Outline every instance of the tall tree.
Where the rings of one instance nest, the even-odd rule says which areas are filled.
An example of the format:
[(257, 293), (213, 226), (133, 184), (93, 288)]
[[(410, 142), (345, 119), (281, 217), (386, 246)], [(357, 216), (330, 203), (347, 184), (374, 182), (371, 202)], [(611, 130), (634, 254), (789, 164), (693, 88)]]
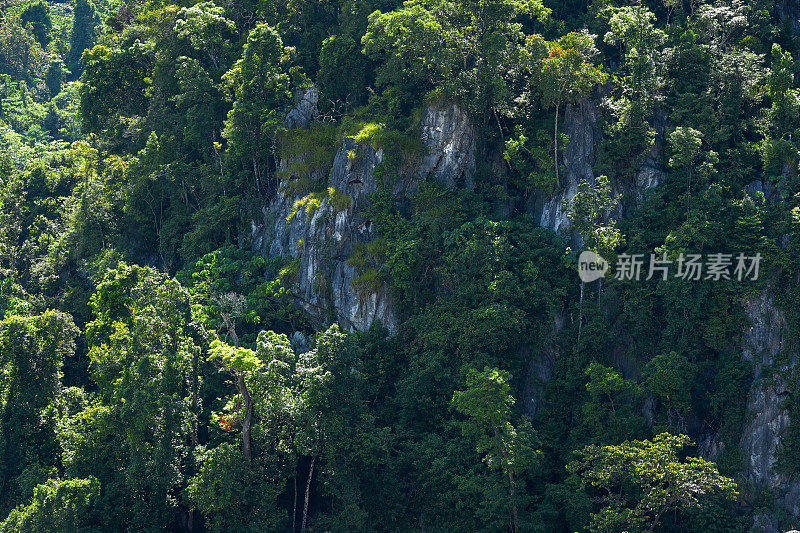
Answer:
[(176, 281), (149, 268), (121, 264), (109, 269), (89, 302), (96, 318), (87, 325), (86, 332), (93, 380), (98, 390), (98, 397), (66, 417), (60, 427), (60, 438), (65, 451), (65, 470), (69, 476), (94, 475), (101, 483), (101, 504), (111, 510), (104, 519), (116, 527), (156, 529), (172, 522), (179, 503), (175, 496), (186, 476), (191, 430), (196, 413), (191, 411), (193, 361), (198, 351), (193, 332), (189, 293)]
[(193, 48), (208, 58), (214, 69), (219, 69), (222, 56), (230, 49), (234, 34), (234, 23), (225, 17), (223, 8), (215, 5), (212, 1), (198, 3), (188, 8), (182, 8), (175, 23), (175, 31), (179, 37), (188, 41)]
[(69, 315), (55, 311), (48, 311), (40, 315), (30, 317), (12, 316), (0, 321), (0, 418), (0, 502), (0, 511), (3, 515), (22, 502), (21, 498), (28, 497), (35, 485), (46, 481), (58, 454), (55, 433), (56, 420), (53, 406), (61, 392), (61, 371), (65, 358), (73, 355), (78, 331)]
[(47, 57), (45, 52), (30, 32), (20, 25), (19, 21), (16, 17), (6, 16), (0, 21), (0, 74), (7, 74), (21, 78), (39, 77), (46, 66)]
[(20, 15), (20, 20), (23, 26), (30, 24), (36, 41), (45, 49), (51, 40), (52, 22), (50, 15), (50, 9), (48, 4), (41, 0), (30, 4), (24, 9)]
[(642, 4), (616, 8), (610, 8), (606, 13), (610, 16), (608, 24), (609, 30), (604, 37), (604, 41), (619, 48), (623, 56), (619, 68), (620, 94), (610, 100), (611, 110), (616, 119), (609, 124), (609, 139), (605, 143), (610, 158), (617, 160), (613, 165), (618, 173), (631, 175), (643, 164), (645, 155), (653, 145), (656, 133), (650, 122), (656, 103), (660, 100), (664, 66), (660, 54), (660, 50), (666, 38), (665, 32), (655, 26), (656, 16)]
[(762, 91), (769, 98), (770, 106), (765, 112), (762, 127), (764, 138), (762, 142), (762, 158), (768, 170), (784, 176), (796, 176), (800, 150), (796, 139), (800, 139), (800, 131), (797, 126), (800, 115), (800, 91), (795, 86), (795, 61), (790, 52), (784, 51), (780, 45), (775, 42), (771, 51), (772, 64)]
[(75, 4), (73, 12), (73, 23), (70, 38), (70, 47), (67, 59), (67, 66), (72, 74), (73, 78), (79, 77), (83, 70), (81, 59), (84, 50), (91, 48), (94, 44), (96, 36), (95, 28), (99, 22), (99, 18), (93, 5), (90, 0), (75, 0)]
[(516, 400), (510, 395), (510, 373), (487, 366), (482, 373), (472, 369), (467, 375), (466, 389), (453, 393), (452, 406), (469, 420), (463, 426), (463, 434), (477, 439), (477, 451), (483, 455), (483, 459), (489, 468), (500, 470), (508, 477), (509, 507), (511, 514), (511, 532), (516, 533), (520, 528), (518, 504), (518, 478), (520, 473), (530, 468), (536, 455), (531, 446), (532, 435), (530, 425), (522, 424), (515, 428), (512, 422), (512, 407)]
[(260, 24), (250, 31), (240, 60), (222, 77), (234, 95), (233, 106), (229, 112), (223, 133), (229, 144), (229, 154), (249, 164), (257, 193), (263, 192), (263, 179), (269, 171), (275, 131), (282, 123), (286, 108), (291, 101), (290, 78), (281, 68), (285, 52), (281, 39), (275, 30), (266, 24)]
[(540, 0), (525, 2), (518, 0), (467, 0), (458, 2), (407, 0), (400, 9), (387, 13), (376, 11), (370, 15), (368, 29), (362, 40), (367, 55), (384, 61), (379, 70), (378, 85), (396, 83), (403, 85), (411, 80), (425, 91), (436, 89), (441, 97), (457, 99), (468, 105), (474, 116), (484, 121), (484, 125), (507, 105), (511, 97), (507, 76), (520, 68), (524, 38), (520, 20), (525, 17), (544, 19), (550, 15)]
[[(541, 95), (543, 106), (555, 108), (554, 121), (553, 153), (556, 182), (556, 186), (560, 187), (558, 152), (558, 137), (559, 111), (564, 104), (575, 103), (589, 94), (597, 84), (602, 83), (608, 78), (602, 69), (592, 63), (592, 59), (599, 53), (595, 46), (595, 36), (584, 33), (572, 32), (554, 41), (542, 42), (540, 35), (528, 39), (527, 46), (534, 56), (533, 70)], [(537, 61), (535, 57), (543, 47), (546, 51), (544, 57)]]

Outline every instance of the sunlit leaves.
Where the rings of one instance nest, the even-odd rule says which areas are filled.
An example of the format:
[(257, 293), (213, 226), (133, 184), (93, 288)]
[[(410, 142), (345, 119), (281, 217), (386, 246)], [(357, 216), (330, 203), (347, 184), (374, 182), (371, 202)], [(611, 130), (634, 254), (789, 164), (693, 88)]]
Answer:
[(663, 515), (672, 511), (686, 511), (698, 507), (706, 496), (718, 494), (728, 499), (736, 498), (736, 485), (731, 479), (721, 476), (714, 464), (695, 457), (681, 458), (678, 452), (690, 443), (689, 438), (683, 435), (676, 436), (664, 433), (649, 441), (627, 441), (617, 446), (587, 446), (580, 454), (580, 459), (570, 464), (569, 470), (580, 475), (585, 486), (600, 490), (596, 500), (600, 505), (600, 511), (592, 515), (591, 531), (599, 532), (622, 531), (642, 531), (651, 530), (658, 525)]

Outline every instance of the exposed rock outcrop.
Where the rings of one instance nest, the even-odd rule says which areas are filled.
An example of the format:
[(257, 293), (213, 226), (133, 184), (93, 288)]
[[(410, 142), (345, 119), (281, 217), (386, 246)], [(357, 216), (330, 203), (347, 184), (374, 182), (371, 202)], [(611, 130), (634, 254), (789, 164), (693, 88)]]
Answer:
[(666, 175), (660, 167), (659, 162), (662, 158), (666, 142), (665, 135), (666, 137), (667, 115), (660, 111), (655, 113), (653, 120), (655, 135), (653, 143), (645, 158), (644, 162), (635, 175), (634, 185), (637, 191), (643, 191), (660, 185), (664, 180)]
[(335, 197), (325, 196), (317, 208), (296, 207), (295, 202), (300, 198), (289, 195), (284, 186), (276, 194), (269, 206), (262, 208), (262, 222), (253, 226), (252, 248), (270, 256), (299, 261), (297, 279), (293, 289), (298, 305), (305, 310), (315, 326), (323, 327), (335, 319), (345, 328), (364, 331), (377, 319), (392, 333), (396, 328), (397, 323), (387, 288), (358, 292), (352, 285), (357, 276), (356, 268), (346, 263), (356, 244), (369, 242), (375, 237), (372, 224), (361, 216), (361, 207), (369, 195), (377, 190), (374, 169), (382, 160), (382, 152), (369, 146), (358, 146), (359, 157), (351, 157), (357, 148), (354, 139), (345, 138), (336, 154), (329, 177), (328, 186), (333, 188)]
[(754, 379), (758, 380), (761, 376), (763, 366), (772, 365), (776, 357), (785, 346), (785, 338), (787, 334), (787, 325), (783, 314), (776, 306), (769, 292), (763, 290), (758, 296), (749, 300), (746, 304), (746, 313), (752, 324), (745, 334), (745, 343), (743, 347), (743, 358), (754, 363)]
[[(392, 333), (396, 331), (398, 323), (388, 288), (380, 286), (353, 287), (358, 275), (355, 267), (348, 263), (356, 245), (370, 242), (376, 237), (373, 224), (361, 214), (371, 195), (378, 189), (374, 168), (383, 161), (383, 151), (345, 137), (331, 164), (327, 175), (317, 171), (309, 177), (315, 181), (327, 180), (326, 186), (332, 193), (318, 194), (315, 200), (320, 203), (308, 202), (302, 206), (297, 203), (303, 196), (291, 194), (289, 184), (284, 181), (268, 206), (261, 208), (261, 220), (252, 223), (252, 248), (262, 254), (298, 262), (297, 277), (291, 292), (316, 328), (322, 328), (336, 319), (345, 329), (365, 331), (378, 319)], [(474, 131), (466, 113), (455, 104), (428, 106), (422, 120), (422, 139), (427, 151), (410, 180), (416, 182), (431, 177), (451, 187), (474, 187), (475, 155)], [(287, 122), (299, 126), (308, 124), (297, 119), (315, 115), (317, 95), (309, 89), (289, 115)], [(302, 162), (300, 157), (279, 162), (279, 172), (287, 173), (294, 163)], [(407, 190), (417, 190), (414, 183)]]
[[(556, 360), (561, 354), (556, 342), (552, 342), (543, 347), (539, 353), (532, 357), (528, 353), (525, 358), (528, 362), (527, 373), (522, 397), (524, 410), (534, 418), (540, 409), (547, 384), (552, 378), (555, 368)], [(549, 338), (555, 339), (560, 335), (564, 327), (565, 317), (560, 313), (556, 313)]]
[(316, 87), (311, 86), (297, 91), (295, 98), (296, 104), (294, 108), (290, 110), (286, 117), (285, 122), (288, 127), (307, 127), (319, 114), (318, 108), (319, 92)]
[(578, 105), (568, 105), (565, 110), (564, 127), (569, 139), (561, 155), (567, 172), (562, 177), (562, 190), (554, 195), (535, 197), (533, 207), (534, 215), (541, 226), (557, 231), (564, 231), (569, 225), (566, 207), (577, 194), (580, 181), (585, 180), (593, 182), (594, 176), (593, 168), (596, 144), (600, 137), (600, 131), (597, 125), (598, 109), (593, 101), (584, 98)]
[(473, 126), (466, 112), (455, 103), (427, 106), (421, 121), (421, 139), (427, 151), (420, 163), (417, 173), (418, 178), (424, 179), (430, 175), (450, 188), (460, 186), (468, 190), (474, 189), (475, 185), (473, 178), (476, 166), (475, 155), (475, 138)]
[[(800, 482), (774, 469), (781, 438), (785, 435), (791, 421), (784, 406), (789, 390), (781, 372), (788, 370), (787, 366), (766, 374), (763, 369), (772, 367), (776, 362), (776, 357), (786, 349), (787, 324), (782, 312), (777, 307), (769, 292), (765, 291), (746, 303), (746, 312), (752, 324), (746, 333), (743, 357), (754, 363), (754, 381), (747, 400), (747, 422), (743, 428), (740, 444), (744, 457), (744, 475), (756, 488), (771, 490), (778, 497), (775, 506), (790, 516), (800, 516)], [(781, 531), (771, 514), (756, 516), (753, 528), (758, 531), (773, 532)]]
[(773, 204), (777, 204), (783, 200), (779, 190), (774, 185), (768, 181), (760, 180), (754, 180), (747, 185), (744, 190), (750, 197), (755, 198), (760, 194), (763, 194), (765, 200)]
[(800, 3), (796, 0), (778, 0), (775, 4), (775, 8), (782, 24), (788, 23), (792, 34), (795, 36), (800, 35)]
[[(596, 150), (602, 136), (602, 132), (598, 125), (599, 110), (595, 101), (591, 99), (583, 99), (576, 105), (566, 105), (564, 117), (564, 129), (569, 140), (560, 155), (560, 159), (567, 171), (561, 178), (561, 189), (554, 194), (534, 196), (530, 209), (541, 226), (563, 233), (567, 230), (570, 224), (568, 217), (569, 206), (577, 193), (580, 181), (593, 182), (595, 177), (593, 166), (596, 161)], [(658, 164), (663, 152), (666, 116), (658, 113), (654, 119), (656, 138), (642, 165), (636, 173), (632, 184), (612, 183), (613, 194), (624, 194), (633, 191), (640, 192), (658, 186), (663, 182), (665, 175)], [(612, 214), (615, 218), (623, 215), (622, 205)]]
[(299, 354), (309, 351), (310, 347), (310, 340), (306, 335), (299, 331), (295, 331), (290, 339), (290, 342), (292, 350)]

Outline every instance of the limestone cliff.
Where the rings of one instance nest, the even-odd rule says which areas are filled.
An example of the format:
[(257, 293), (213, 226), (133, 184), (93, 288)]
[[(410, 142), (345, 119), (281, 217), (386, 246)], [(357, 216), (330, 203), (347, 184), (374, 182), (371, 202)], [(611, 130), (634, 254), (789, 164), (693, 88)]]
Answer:
[[(340, 199), (327, 195), (315, 209), (297, 208), (294, 203), (302, 197), (289, 194), (285, 185), (278, 190), (270, 204), (262, 208), (262, 221), (253, 224), (253, 248), (265, 255), (299, 261), (297, 280), (292, 290), (299, 306), (305, 310), (315, 326), (321, 327), (336, 319), (346, 329), (365, 330), (378, 318), (391, 333), (398, 326), (387, 288), (360, 294), (352, 285), (357, 275), (355, 268), (347, 263), (355, 245), (368, 242), (375, 237), (372, 224), (361, 215), (361, 208), (377, 187), (373, 168), (382, 161), (383, 154), (369, 146), (360, 147), (358, 158), (348, 157), (357, 146), (353, 138), (345, 138), (335, 156), (328, 180), (328, 187), (333, 188)], [(289, 162), (283, 161), (281, 167), (287, 166)]]
[[(358, 276), (356, 269), (347, 262), (357, 244), (371, 242), (376, 236), (372, 223), (361, 214), (378, 186), (375, 169), (383, 160), (383, 151), (365, 143), (357, 144), (353, 138), (345, 137), (338, 148), (327, 175), (314, 175), (313, 179), (326, 181), (329, 193), (318, 197), (319, 205), (297, 206), (302, 194), (293, 194), (287, 182), (283, 182), (269, 204), (261, 208), (261, 219), (252, 223), (252, 248), (262, 254), (298, 262), (297, 278), (292, 288), (292, 293), (315, 327), (322, 327), (336, 320), (346, 329), (364, 331), (378, 319), (392, 334), (397, 330), (398, 322), (388, 287), (356, 288), (354, 282)], [(455, 103), (427, 106), (421, 121), (421, 138), (426, 151), (405, 190), (412, 195), (418, 181), (434, 178), (448, 186), (474, 187), (475, 145), (474, 131), (466, 113)], [(311, 90), (298, 96), (298, 105), (289, 114), (291, 124), (307, 125), (305, 118), (315, 116), (316, 93)], [(287, 159), (279, 162), (279, 172), (288, 172), (294, 161)]]
[[(570, 204), (577, 193), (580, 181), (593, 182), (595, 177), (596, 151), (602, 135), (598, 122), (600, 112), (596, 101), (591, 99), (583, 99), (576, 105), (566, 105), (564, 117), (564, 131), (569, 139), (559, 156), (560, 161), (567, 171), (562, 177), (561, 188), (554, 194), (537, 194), (532, 200), (529, 208), (542, 226), (564, 234), (570, 225), (567, 215)], [(633, 191), (642, 191), (659, 185), (664, 180), (664, 172), (660, 169), (659, 162), (663, 148), (663, 135), (667, 118), (659, 114), (655, 119), (657, 134), (656, 139), (644, 162), (635, 175), (634, 183), (630, 184), (612, 183), (614, 194), (622, 194)], [(615, 216), (622, 216), (621, 210)]]
[(769, 292), (765, 291), (747, 302), (746, 311), (752, 325), (745, 334), (745, 343), (742, 356), (754, 364), (753, 383), (747, 398), (747, 422), (743, 428), (740, 443), (744, 461), (743, 475), (758, 489), (769, 489), (775, 496), (775, 513), (760, 514), (755, 517), (754, 529), (767, 532), (782, 531), (775, 517), (779, 513), (794, 517), (800, 516), (800, 482), (774, 469), (781, 438), (785, 435), (791, 421), (784, 405), (789, 392), (783, 373), (790, 369), (785, 365), (775, 370), (778, 355), (786, 350), (787, 326), (785, 319)]

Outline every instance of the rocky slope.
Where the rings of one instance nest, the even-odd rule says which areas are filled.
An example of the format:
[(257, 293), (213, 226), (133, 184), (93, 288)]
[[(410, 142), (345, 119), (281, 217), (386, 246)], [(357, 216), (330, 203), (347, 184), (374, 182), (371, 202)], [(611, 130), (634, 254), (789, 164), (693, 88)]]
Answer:
[[(747, 401), (747, 421), (743, 429), (740, 444), (743, 453), (744, 467), (743, 475), (758, 489), (767, 489), (775, 495), (775, 509), (794, 518), (800, 515), (800, 482), (774, 469), (781, 438), (785, 435), (791, 421), (784, 404), (790, 392), (783, 374), (796, 364), (796, 357), (790, 357), (790, 364), (775, 368), (777, 357), (787, 349), (787, 325), (783, 314), (776, 305), (769, 291), (765, 291), (746, 303), (746, 311), (752, 325), (745, 334), (744, 358), (752, 362), (754, 367), (753, 382)], [(756, 515), (754, 529), (772, 533), (781, 531), (774, 513)]]
[[(561, 162), (567, 170), (562, 177), (562, 189), (552, 194), (537, 194), (531, 200), (529, 208), (541, 226), (566, 234), (570, 223), (567, 216), (570, 204), (577, 193), (580, 181), (594, 182), (595, 174), (593, 167), (596, 162), (596, 152), (602, 133), (598, 125), (599, 110), (597, 101), (591, 99), (583, 99), (576, 105), (568, 105), (565, 110), (564, 119), (564, 130), (569, 140), (560, 155)], [(623, 194), (633, 192), (640, 192), (658, 185), (664, 180), (664, 174), (659, 164), (663, 148), (663, 140), (666, 118), (660, 115), (655, 122), (657, 133), (656, 140), (644, 163), (638, 171), (632, 185), (612, 184), (614, 194)], [(623, 214), (621, 205), (614, 216), (618, 217)]]
[[(378, 319), (392, 334), (397, 330), (398, 323), (391, 295), (386, 287), (356, 289), (353, 282), (358, 276), (355, 268), (347, 262), (357, 244), (370, 242), (376, 236), (371, 223), (361, 213), (378, 187), (374, 169), (383, 161), (383, 151), (367, 144), (358, 145), (353, 138), (345, 137), (337, 151), (326, 179), (328, 188), (336, 192), (324, 198), (317, 209), (297, 209), (295, 203), (303, 196), (291, 194), (284, 182), (268, 206), (263, 206), (261, 220), (252, 223), (252, 248), (269, 257), (278, 257), (299, 262), (298, 275), (292, 292), (315, 326), (321, 327), (336, 320), (346, 329), (365, 331)], [(475, 168), (474, 131), (466, 113), (456, 104), (431, 105), (426, 109), (421, 122), (421, 137), (426, 151), (405, 190), (412, 195), (417, 181), (434, 178), (450, 187), (474, 187), (473, 176)], [(287, 125), (305, 127), (316, 113), (316, 93), (310, 91), (298, 97), (298, 106), (288, 114)], [(279, 170), (287, 170), (292, 162), (285, 160), (279, 163)]]
[[(294, 205), (302, 196), (291, 194), (283, 184), (270, 203), (262, 208), (261, 219), (252, 225), (252, 248), (264, 255), (298, 261), (298, 273), (292, 292), (315, 326), (322, 327), (336, 320), (346, 329), (363, 331), (379, 320), (392, 334), (400, 327), (389, 290), (383, 286), (358, 290), (353, 286), (358, 274), (347, 261), (357, 244), (369, 242), (376, 237), (372, 223), (361, 214), (378, 186), (375, 169), (384, 159), (383, 151), (366, 144), (358, 145), (353, 138), (344, 137), (326, 175), (320, 176), (337, 194), (322, 199), (318, 208), (307, 210)], [(788, 390), (780, 369), (772, 370), (776, 357), (784, 347), (786, 322), (767, 291), (745, 304), (752, 326), (745, 334), (746, 344), (742, 356), (754, 363), (753, 383), (747, 401), (748, 417), (739, 442), (744, 458), (742, 475), (757, 489), (767, 489), (776, 495), (775, 509), (790, 516), (800, 516), (800, 484), (773, 470), (778, 446), (790, 423), (789, 415), (782, 405)], [(403, 194), (413, 194), (420, 180), (435, 179), (449, 187), (475, 188), (475, 133), (466, 113), (453, 103), (427, 107), (422, 118), (420, 135), (426, 151), (409, 181), (403, 184)], [(566, 108), (565, 130), (570, 140), (563, 152), (563, 162), (566, 168), (562, 190), (552, 195), (533, 198), (529, 208), (541, 225), (564, 234), (569, 233), (568, 205), (577, 192), (580, 180), (593, 180), (596, 149), (601, 133), (597, 125), (598, 110), (595, 101), (586, 100)], [(558, 351), (551, 347), (540, 354), (530, 354), (529, 374), (523, 400), (529, 412), (534, 415), (544, 384), (549, 380)], [(662, 118), (656, 125), (660, 134), (646, 161), (627, 190), (615, 184), (616, 193), (637, 192), (660, 185), (665, 176), (659, 167), (666, 119)], [(307, 127), (316, 114), (317, 92), (312, 88), (298, 96), (298, 106), (287, 116), (287, 126)], [(770, 532), (779, 531), (774, 512), (756, 516), (754, 529)], [(721, 448), (712, 436), (700, 438), (700, 451), (713, 460)], [(292, 161), (283, 160), (280, 169), (288, 169)], [(561, 329), (558, 319), (553, 331)]]

